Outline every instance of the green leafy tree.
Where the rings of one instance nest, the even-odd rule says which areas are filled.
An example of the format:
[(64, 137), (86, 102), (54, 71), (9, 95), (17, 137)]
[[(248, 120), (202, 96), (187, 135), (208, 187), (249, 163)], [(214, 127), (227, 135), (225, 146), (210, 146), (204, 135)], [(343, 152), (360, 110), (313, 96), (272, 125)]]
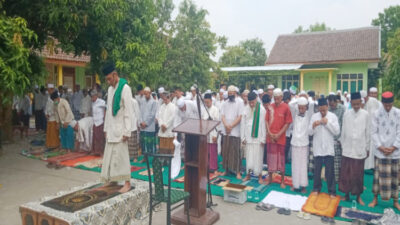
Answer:
[(234, 66), (260, 66), (264, 65), (267, 58), (266, 50), (265, 50), (263, 41), (258, 38), (254, 38), (256, 39), (251, 39), (242, 41), (236, 46), (229, 46), (221, 57), (219, 61), (219, 65), (223, 67)]
[(300, 33), (313, 32), (324, 31), (328, 31), (333, 30), (329, 27), (325, 25), (327, 24), (323, 23), (318, 23), (317, 21), (317, 23), (310, 25), (308, 29), (304, 29), (301, 25), (296, 28), (294, 32), (295, 33)]
[(196, 82), (201, 88), (207, 88), (212, 86), (211, 75), (210, 69), (215, 68), (215, 64), (210, 57), (215, 54), (217, 44), (220, 39), (217, 38), (216, 34), (210, 31), (210, 26), (205, 18), (207, 11), (196, 6), (191, 0), (186, 0), (181, 3), (178, 16), (173, 23), (174, 29), (172, 36), (168, 40), (168, 44), (167, 57), (164, 63), (162, 71), (160, 73), (159, 85), (163, 85), (170, 88), (174, 86), (179, 86), (184, 89), (187, 89)]
[(384, 74), (384, 78), (383, 83), (385, 88), (383, 89), (393, 91), (394, 94), (395, 92), (396, 97), (400, 97), (400, 92), (398, 88), (400, 85), (400, 27), (394, 34), (393, 36), (388, 39), (387, 45), (388, 51), (385, 57), (386, 66)]
[(384, 9), (384, 13), (379, 13), (378, 18), (377, 18), (372, 21), (372, 25), (381, 27), (381, 47), (384, 53), (388, 51), (388, 39), (389, 39), (394, 36), (395, 33), (398, 28), (400, 28), (400, 6), (398, 5), (396, 6), (392, 6), (388, 8)]

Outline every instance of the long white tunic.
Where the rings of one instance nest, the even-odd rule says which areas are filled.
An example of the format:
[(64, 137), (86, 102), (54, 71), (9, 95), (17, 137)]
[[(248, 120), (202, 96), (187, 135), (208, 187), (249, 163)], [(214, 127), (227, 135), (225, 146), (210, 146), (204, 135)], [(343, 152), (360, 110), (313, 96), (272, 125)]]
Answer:
[(310, 122), (311, 118), (314, 113), (314, 104), (309, 104), (308, 109), (305, 113), (304, 116), (300, 116), (299, 113), (297, 101), (294, 101), (289, 104), (293, 119), (293, 125), (292, 134), (291, 145), (298, 147), (302, 147), (310, 145), (309, 144), (309, 139), (308, 126)]
[(370, 122), (368, 111), (361, 109), (357, 112), (354, 111), (354, 108), (346, 111), (343, 117), (343, 122), (341, 135), (340, 140), (342, 147), (342, 154), (343, 156), (355, 159), (363, 159), (367, 157), (367, 153), (370, 149), (370, 131), (369, 120)]
[[(174, 122), (176, 114), (176, 107), (173, 103), (169, 102), (168, 104), (163, 103), (160, 107), (157, 119), (160, 127), (158, 134), (159, 138), (160, 137), (170, 138), (175, 136), (172, 130), (174, 127)], [(161, 128), (163, 125), (167, 128), (164, 133)]]
[(138, 101), (134, 98), (132, 98), (132, 104), (134, 115), (133, 113), (132, 120), (132, 124), (131, 131), (133, 132), (138, 130), (139, 124), (139, 119), (141, 114), (139, 105)]
[(81, 104), (80, 113), (85, 115), (84, 116), (84, 117), (88, 117), (91, 111), (92, 105), (91, 97), (88, 95), (82, 99)]
[(54, 103), (50, 98), (49, 96), (46, 104), (45, 113), (45, 115), (48, 116), (48, 121), (56, 121), (56, 119), (54, 109)]
[(311, 118), (308, 129), (309, 131), (309, 135), (313, 135), (313, 152), (314, 156), (335, 156), (334, 147), (334, 137), (340, 133), (340, 129), (338, 121), (336, 115), (328, 111), (326, 117), (328, 121), (326, 125), (322, 125), (322, 124), (318, 126), (313, 129), (313, 123), (322, 119), (321, 113), (315, 113)]
[[(400, 110), (394, 107), (388, 112), (383, 108), (385, 107), (380, 107), (375, 113), (372, 122), (371, 132), (372, 134), (372, 140), (374, 144), (374, 154), (377, 158), (384, 159), (384, 158), (399, 159), (400, 157)], [(378, 149), (380, 146), (387, 147), (391, 147), (393, 146), (397, 148), (392, 154), (386, 156)]]
[(84, 97), (82, 92), (81, 90), (77, 92), (75, 92), (72, 96), (71, 102), (72, 104), (72, 109), (75, 111), (80, 111), (82, 102), (82, 100)]
[[(374, 113), (382, 106), (381, 102), (376, 99), (377, 98), (369, 97), (367, 102), (365, 104), (364, 108), (369, 114), (369, 126), (371, 127)], [(374, 146), (372, 139), (370, 142), (370, 152), (369, 156), (365, 161), (365, 169), (371, 169), (375, 167), (375, 163), (374, 158), (375, 160), (374, 150), (373, 152)], [(371, 133), (371, 128), (370, 130)]]
[(108, 88), (108, 92), (107, 107), (105, 121), (104, 126), (104, 130), (106, 133), (106, 141), (112, 143), (118, 143), (122, 141), (123, 136), (130, 137), (131, 135), (131, 130), (133, 110), (131, 98), (132, 98), (131, 90), (128, 85), (124, 85), (122, 90), (120, 104), (120, 108), (117, 114), (114, 117), (112, 113), (113, 105), (113, 101), (114, 95), (119, 83), (117, 83), (115, 87), (111, 86)]
[[(218, 108), (213, 105), (209, 108), (207, 108), (208, 111), (212, 120), (219, 121), (220, 121), (220, 114)], [(208, 143), (213, 143), (212, 140), (213, 137), (217, 138), (218, 133), (215, 128), (209, 134), (208, 139)], [(208, 120), (209, 118), (209, 116), (205, 110), (202, 110), (202, 119), (204, 120)]]
[(92, 149), (93, 131), (93, 117), (86, 117), (78, 121), (78, 130), (76, 138), (77, 138), (78, 142), (80, 142), (80, 148), (83, 150), (89, 151)]
[(177, 126), (186, 120), (190, 118), (191, 119), (199, 119), (199, 116), (197, 107), (193, 101), (189, 100), (185, 100), (186, 110), (184, 111), (177, 109), (177, 116), (175, 117), (174, 126), (175, 127)]
[(97, 127), (103, 124), (104, 122), (104, 114), (106, 107), (106, 103), (103, 99), (97, 98), (95, 102), (92, 103), (92, 111), (94, 123), (95, 126)]
[[(232, 124), (237, 118), (242, 116), (243, 112), (243, 104), (239, 101), (236, 98), (235, 101), (226, 101), (222, 104), (221, 111), (221, 122), (223, 117), (224, 117), (227, 124)], [(228, 136), (240, 137), (240, 121), (231, 131), (230, 135)], [(226, 131), (225, 127), (222, 123), (222, 132), (225, 136), (227, 134)]]

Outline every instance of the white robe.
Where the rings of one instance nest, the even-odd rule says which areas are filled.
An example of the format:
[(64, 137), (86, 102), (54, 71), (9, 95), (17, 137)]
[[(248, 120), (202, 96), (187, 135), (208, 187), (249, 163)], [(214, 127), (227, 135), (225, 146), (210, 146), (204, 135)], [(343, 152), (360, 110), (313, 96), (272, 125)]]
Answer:
[(92, 147), (93, 133), (93, 123), (94, 125), (93, 117), (86, 117), (78, 121), (78, 129), (76, 138), (80, 144), (80, 148), (83, 150), (87, 151), (91, 151)]
[[(372, 124), (372, 121), (374, 113), (382, 106), (381, 102), (376, 99), (377, 98), (369, 97), (368, 100), (365, 105), (364, 108), (369, 114), (369, 125), (371, 128)], [(372, 140), (371, 142), (370, 140), (370, 151), (371, 149), (369, 156), (365, 161), (365, 164), (364, 169), (366, 170), (371, 169), (375, 167), (375, 163), (374, 159), (375, 157), (373, 153), (372, 149), (374, 149)]]

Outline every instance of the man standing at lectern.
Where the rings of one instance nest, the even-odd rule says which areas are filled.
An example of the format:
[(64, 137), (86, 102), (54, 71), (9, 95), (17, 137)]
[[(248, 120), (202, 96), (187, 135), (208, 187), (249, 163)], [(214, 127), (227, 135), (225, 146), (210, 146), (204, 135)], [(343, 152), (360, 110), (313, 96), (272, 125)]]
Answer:
[(243, 104), (235, 99), (236, 88), (232, 85), (228, 87), (228, 101), (223, 102), (221, 108), (221, 120), (223, 124), (222, 130), (223, 138), (222, 150), (223, 160), (223, 167), (226, 171), (222, 174), (223, 176), (230, 172), (235, 173), (237, 178), (240, 179), (242, 178), (240, 173), (241, 159), (240, 148), (241, 144), (240, 133), (240, 123), (242, 115), (243, 109)]

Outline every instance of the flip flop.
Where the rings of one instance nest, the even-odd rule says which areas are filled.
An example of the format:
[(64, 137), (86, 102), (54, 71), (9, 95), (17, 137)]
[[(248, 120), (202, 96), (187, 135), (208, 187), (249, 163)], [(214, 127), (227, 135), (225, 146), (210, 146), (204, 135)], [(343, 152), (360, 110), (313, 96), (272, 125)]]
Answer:
[(303, 219), (308, 220), (309, 220), (311, 219), (311, 215), (308, 213), (303, 212), (305, 213), (303, 214), (303, 216), (304, 214)]
[(322, 218), (321, 216), (321, 221), (324, 223), (329, 223), (329, 218), (324, 216)]
[(304, 212), (300, 211), (299, 211), (297, 215), (298, 218), (304, 219)]
[(284, 208), (284, 215), (289, 215), (287, 216), (291, 215), (291, 210), (286, 208), (285, 210)]
[(279, 208), (277, 212), (279, 214), (283, 215), (286, 213), (284, 211), (286, 210), (283, 208)]

